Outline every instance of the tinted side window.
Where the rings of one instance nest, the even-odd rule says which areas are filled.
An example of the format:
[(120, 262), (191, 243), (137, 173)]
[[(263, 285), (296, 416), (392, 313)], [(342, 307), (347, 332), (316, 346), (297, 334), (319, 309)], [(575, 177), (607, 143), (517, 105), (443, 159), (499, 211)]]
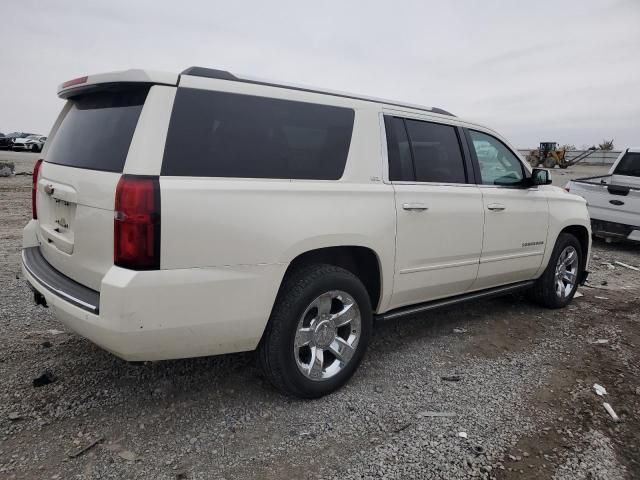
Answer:
[(455, 127), (433, 123), (407, 119), (406, 123), (413, 154), (416, 181), (421, 182), (454, 183), (466, 183), (465, 169), (462, 154)]
[(46, 158), (47, 162), (79, 168), (116, 172), (122, 172), (129, 148), (149, 87), (144, 86), (92, 93), (73, 98), (71, 107), (64, 118), (51, 142)]
[(403, 119), (389, 116), (385, 116), (385, 127), (387, 139), (387, 143), (389, 164), (389, 177), (391, 181), (414, 181), (414, 176), (413, 167), (409, 143)]
[(620, 161), (615, 169), (614, 174), (630, 176), (640, 177), (640, 153), (628, 152)]
[(343, 174), (351, 140), (354, 118), (353, 109), (268, 98), (183, 88), (178, 88), (167, 138), (161, 174), (172, 176), (190, 176), (337, 180)]
[(522, 164), (518, 158), (500, 141), (494, 137), (477, 131), (469, 130), (469, 132), (479, 165), (482, 184), (489, 185), (494, 185), (509, 186), (521, 184), (524, 178), (524, 173)]

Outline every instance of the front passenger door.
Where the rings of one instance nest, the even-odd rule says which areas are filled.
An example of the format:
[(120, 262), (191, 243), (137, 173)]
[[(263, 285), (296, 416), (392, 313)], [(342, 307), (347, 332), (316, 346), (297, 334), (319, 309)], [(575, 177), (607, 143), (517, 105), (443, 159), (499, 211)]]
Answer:
[(478, 171), (484, 211), (484, 235), (478, 275), (472, 289), (482, 289), (532, 279), (540, 268), (545, 250), (549, 216), (546, 194), (536, 186), (528, 186), (525, 180), (528, 172), (518, 157), (499, 139), (487, 133), (467, 129), (467, 137), (474, 161), (475, 167)]

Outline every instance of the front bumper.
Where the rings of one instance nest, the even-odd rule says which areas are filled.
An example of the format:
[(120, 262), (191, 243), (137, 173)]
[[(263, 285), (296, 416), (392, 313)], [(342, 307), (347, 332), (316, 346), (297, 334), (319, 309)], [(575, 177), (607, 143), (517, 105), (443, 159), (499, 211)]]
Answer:
[(586, 270), (585, 270), (581, 273), (579, 281), (579, 285), (585, 285), (588, 280), (588, 275), (589, 277), (590, 272)]

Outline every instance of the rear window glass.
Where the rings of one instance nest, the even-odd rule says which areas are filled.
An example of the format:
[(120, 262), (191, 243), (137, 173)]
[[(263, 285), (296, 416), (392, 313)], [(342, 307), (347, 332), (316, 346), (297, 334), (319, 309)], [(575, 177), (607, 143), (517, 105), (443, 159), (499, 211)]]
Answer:
[(615, 169), (614, 174), (630, 176), (640, 177), (640, 153), (631, 152), (626, 154), (620, 161)]
[(129, 148), (149, 87), (145, 86), (115, 90), (94, 92), (71, 99), (71, 107), (51, 141), (46, 157), (46, 162), (79, 168), (115, 172), (122, 172)]
[(167, 138), (161, 175), (174, 176), (189, 176), (253, 178), (314, 179), (337, 180), (343, 174), (351, 140), (354, 118), (353, 109), (253, 96), (180, 88), (177, 93)]

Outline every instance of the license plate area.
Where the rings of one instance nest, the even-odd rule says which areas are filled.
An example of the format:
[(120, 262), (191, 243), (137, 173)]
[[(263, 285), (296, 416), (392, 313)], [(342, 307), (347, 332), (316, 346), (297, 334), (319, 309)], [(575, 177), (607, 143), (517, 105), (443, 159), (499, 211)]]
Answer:
[(55, 248), (69, 255), (73, 254), (74, 240), (74, 225), (76, 217), (76, 204), (67, 200), (56, 198), (51, 196), (46, 203), (47, 207), (40, 220), (40, 224), (43, 243)]

